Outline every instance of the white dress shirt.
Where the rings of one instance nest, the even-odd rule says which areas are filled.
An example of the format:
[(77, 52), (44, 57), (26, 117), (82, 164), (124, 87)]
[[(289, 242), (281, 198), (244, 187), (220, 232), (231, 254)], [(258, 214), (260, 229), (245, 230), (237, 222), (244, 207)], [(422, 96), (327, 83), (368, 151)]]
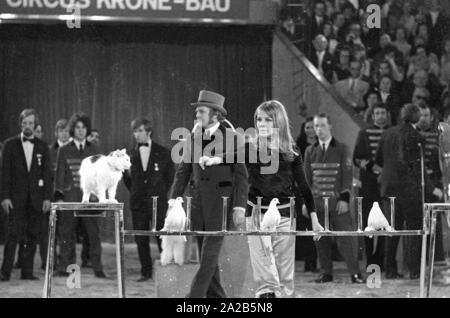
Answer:
[(85, 138), (82, 142), (78, 142), (80, 141), (74, 139), (75, 144), (77, 149), (80, 150), (80, 146), (81, 144), (83, 148), (83, 152), (85, 150), (86, 140)]
[(143, 171), (146, 171), (147, 169), (148, 164), (151, 150), (151, 141), (150, 139), (147, 141), (149, 145), (148, 147), (144, 146), (139, 147), (140, 158), (141, 160)]
[(69, 138), (68, 141), (67, 141), (64, 143), (59, 140), (59, 139), (57, 140), (58, 146), (59, 147), (61, 147), (67, 144), (72, 141), (72, 138)]
[(323, 145), (325, 145), (325, 151), (327, 150), (329, 146), (332, 139), (332, 135), (330, 138), (325, 141), (321, 141), (319, 140), (320, 145), (321, 149), (323, 149)]
[(205, 134), (211, 136), (216, 132), (220, 125), (220, 122), (217, 122), (217, 123), (210, 127), (205, 130)]
[(357, 83), (357, 80), (359, 80), (351, 77), (349, 79), (349, 89), (350, 91), (354, 91), (356, 87)]
[[(25, 137), (22, 132), (20, 137), (26, 160), (27, 167), (28, 171), (29, 172), (31, 168), (32, 158), (34, 146), (34, 144), (30, 142), (23, 142), (23, 138)], [(34, 139), (34, 137), (32, 136), (28, 138), (30, 139)]]
[(430, 11), (430, 15), (432, 20), (432, 24), (433, 28), (435, 26), (439, 15), (439, 11)]
[(386, 102), (390, 94), (385, 92), (380, 92), (380, 95), (383, 103), (387, 103)]
[(320, 25), (323, 21), (324, 20), (323, 17), (315, 16), (315, 18), (317, 25)]

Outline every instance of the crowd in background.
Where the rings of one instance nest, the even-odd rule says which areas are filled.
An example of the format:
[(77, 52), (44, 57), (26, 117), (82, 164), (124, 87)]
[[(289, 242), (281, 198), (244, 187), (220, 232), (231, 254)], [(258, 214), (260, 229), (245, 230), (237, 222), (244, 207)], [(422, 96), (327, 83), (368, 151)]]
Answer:
[[(439, 0), (428, 1), (422, 4), (417, 1), (384, 1), (374, 0), (362, 1), (338, 0), (310, 1), (301, 12), (287, 9), (282, 12), (283, 28), (292, 40), (359, 115), (362, 119), (371, 124), (370, 109), (375, 103), (383, 103), (388, 107), (391, 125), (398, 122), (400, 109), (404, 104), (422, 99), (431, 107), (435, 120), (441, 120), (450, 114), (450, 20), (442, 9)], [(381, 9), (381, 28), (369, 28), (367, 23), (369, 15), (365, 9), (370, 4), (378, 4)]]

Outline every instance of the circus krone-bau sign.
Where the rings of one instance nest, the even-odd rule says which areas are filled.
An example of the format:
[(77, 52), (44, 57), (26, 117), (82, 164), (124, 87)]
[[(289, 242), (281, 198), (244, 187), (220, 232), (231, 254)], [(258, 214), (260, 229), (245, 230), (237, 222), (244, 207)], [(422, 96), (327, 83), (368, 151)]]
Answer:
[[(262, 16), (270, 16), (264, 10), (274, 10), (270, 6), (273, 1), (269, 0), (0, 0), (0, 19), (4, 22), (19, 20), (67, 20), (76, 18), (89, 21), (172, 22), (184, 23), (188, 22), (201, 23), (220, 23), (241, 24), (254, 23), (249, 16), (250, 7), (256, 5), (257, 11), (263, 12)], [(264, 23), (261, 18), (258, 23)], [(269, 24), (273, 21), (265, 21)]]

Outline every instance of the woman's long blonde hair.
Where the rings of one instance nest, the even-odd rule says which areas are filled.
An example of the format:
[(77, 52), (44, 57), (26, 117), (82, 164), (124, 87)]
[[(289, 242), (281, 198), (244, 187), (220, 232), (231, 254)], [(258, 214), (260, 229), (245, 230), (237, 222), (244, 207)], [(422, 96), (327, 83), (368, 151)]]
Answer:
[(257, 129), (257, 117), (259, 111), (263, 111), (272, 119), (273, 123), (273, 127), (278, 129), (278, 146), (280, 153), (287, 155), (290, 159), (292, 156), (296, 156), (299, 154), (295, 151), (296, 147), (296, 144), (292, 136), (291, 131), (289, 120), (287, 113), (283, 104), (276, 100), (270, 100), (264, 102), (258, 106), (254, 114), (254, 125)]

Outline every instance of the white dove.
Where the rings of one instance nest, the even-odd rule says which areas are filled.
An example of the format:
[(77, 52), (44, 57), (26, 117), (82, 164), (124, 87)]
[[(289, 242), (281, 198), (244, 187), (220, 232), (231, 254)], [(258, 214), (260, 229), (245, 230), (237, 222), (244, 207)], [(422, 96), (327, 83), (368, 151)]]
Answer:
[[(183, 265), (185, 257), (185, 245), (187, 240), (185, 236), (174, 236), (164, 235), (160, 237), (162, 241), (161, 264), (162, 266), (166, 266), (174, 260), (175, 263), (179, 265)], [(185, 230), (186, 218), (186, 214), (182, 205), (183, 201), (182, 197), (178, 197), (175, 202), (172, 208), (168, 210), (168, 211), (162, 231), (175, 232), (180, 232)]]
[(378, 231), (382, 230), (387, 231), (392, 231), (391, 227), (388, 222), (386, 218), (380, 208), (378, 202), (374, 202), (369, 214), (368, 221), (368, 225), (365, 230), (366, 231)]
[(277, 226), (279, 225), (281, 217), (278, 209), (276, 205), (280, 203), (278, 199), (279, 198), (273, 198), (270, 203), (267, 211), (264, 215), (263, 219), (261, 223), (261, 230), (264, 231), (275, 231)]
[[(267, 211), (264, 215), (263, 219), (261, 223), (261, 231), (268, 231), (272, 232), (275, 231), (280, 222), (281, 217), (278, 209), (276, 205), (279, 204), (278, 198), (273, 198), (270, 203)], [(261, 236), (262, 243), (265, 254), (269, 256), (272, 249), (271, 238), (270, 236)]]

